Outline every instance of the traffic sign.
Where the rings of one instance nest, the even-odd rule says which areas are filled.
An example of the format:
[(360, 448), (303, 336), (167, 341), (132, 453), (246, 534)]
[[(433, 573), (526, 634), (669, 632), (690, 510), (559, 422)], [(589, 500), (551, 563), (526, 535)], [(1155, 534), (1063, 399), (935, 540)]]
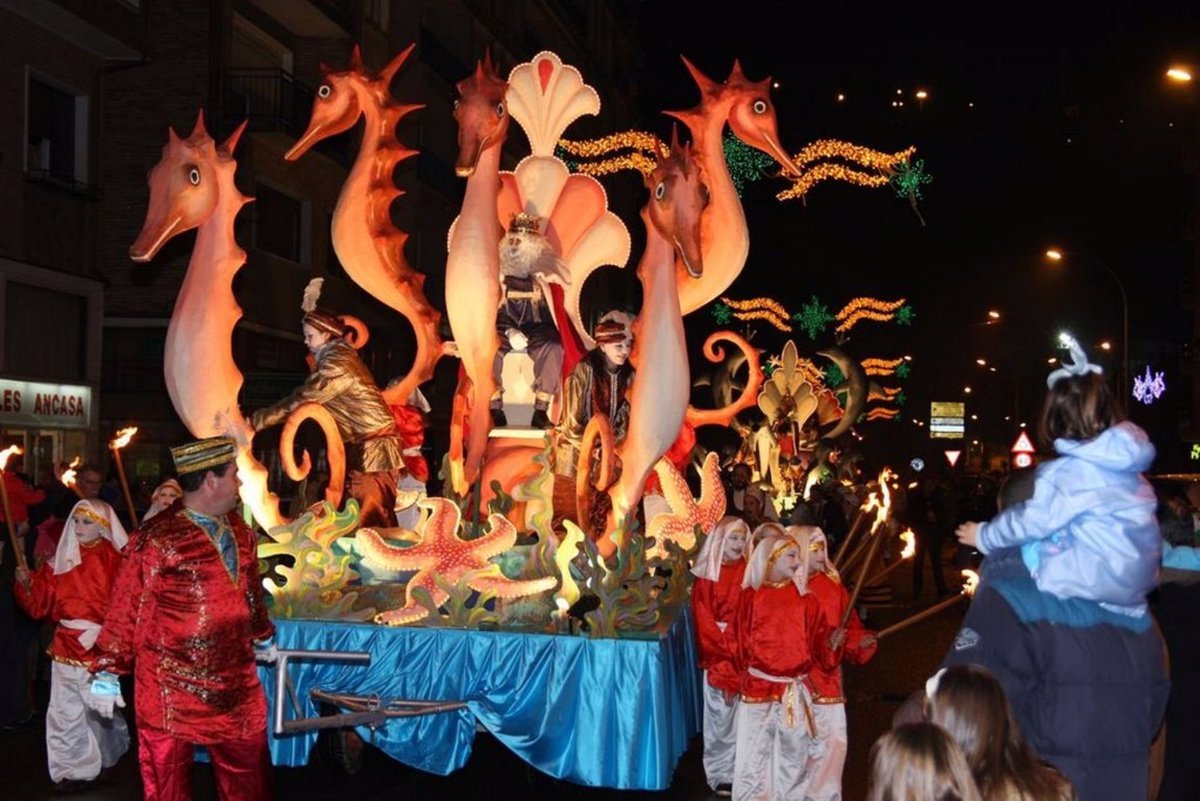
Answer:
[(1026, 431), (1022, 430), (1011, 448), (1011, 452), (1017, 454), (1025, 453), (1026, 454), (1032, 454), (1036, 452), (1036, 448), (1033, 445)]
[(960, 450), (945, 450), (944, 454), (952, 469), (956, 464), (961, 455), (962, 451)]

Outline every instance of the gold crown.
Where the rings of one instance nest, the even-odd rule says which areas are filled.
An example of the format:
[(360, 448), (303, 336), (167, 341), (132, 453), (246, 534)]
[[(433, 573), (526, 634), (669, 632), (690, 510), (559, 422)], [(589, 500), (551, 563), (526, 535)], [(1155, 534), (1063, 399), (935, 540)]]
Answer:
[(236, 454), (237, 446), (234, 439), (226, 437), (214, 437), (185, 444), (170, 449), (177, 473), (181, 475), (206, 470), (232, 461)]
[(509, 233), (523, 232), (541, 234), (542, 229), (543, 218), (537, 215), (523, 212), (513, 215), (508, 229)]

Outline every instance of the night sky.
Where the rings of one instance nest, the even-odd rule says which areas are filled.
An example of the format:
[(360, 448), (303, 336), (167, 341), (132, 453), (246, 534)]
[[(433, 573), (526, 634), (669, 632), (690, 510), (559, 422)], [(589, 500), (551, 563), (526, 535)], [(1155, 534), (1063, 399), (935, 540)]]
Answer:
[[(1180, 306), (1180, 288), (1194, 266), (1198, 87), (1169, 84), (1163, 73), (1172, 62), (1194, 63), (1200, 21), (1162, 18), (1014, 18), (985, 25), (908, 12), (891, 19), (866, 14), (829, 21), (807, 16), (800, 4), (746, 3), (747, 15), (700, 14), (680, 3), (644, 3), (642, 7), (646, 80), (639, 89), (648, 124), (666, 136), (671, 123), (656, 110), (694, 106), (699, 94), (678, 57), (683, 53), (712, 78), (724, 79), (737, 56), (751, 81), (770, 75), (780, 84), (773, 95), (785, 147), (793, 153), (817, 138), (839, 138), (890, 152), (913, 144), (933, 179), (919, 204), (928, 226), (892, 190), (823, 183), (810, 192), (806, 204), (773, 198), (787, 184), (779, 178), (753, 185), (743, 198), (752, 237), (750, 260), (729, 294), (738, 299), (769, 293), (794, 312), (815, 293), (834, 311), (856, 295), (910, 299), (918, 317), (911, 328), (862, 322), (845, 345), (856, 357), (914, 355), (904, 416), (927, 418), (929, 400), (963, 400), (963, 385), (974, 387), (967, 410), (982, 417), (972, 435), (1001, 442), (1016, 434), (1010, 416), (1018, 393), (1022, 417), (1033, 425), (1057, 331), (1068, 328), (1089, 348), (1104, 339), (1112, 340), (1110, 375), (1119, 374), (1121, 303), (1116, 285), (1100, 266), (1076, 259), (1052, 268), (1040, 254), (1052, 244), (1103, 260), (1123, 279), (1130, 297), (1131, 374), (1141, 373), (1148, 361), (1166, 371), (1170, 389), (1160, 406), (1131, 412), (1155, 435), (1165, 466), (1179, 454), (1177, 415), (1190, 404), (1190, 388), (1179, 378), (1178, 347), (1191, 338), (1191, 314)], [(904, 434), (885, 438), (914, 450), (928, 437), (908, 420), (863, 428), (868, 439), (882, 438), (893, 424)], [(695, 340), (715, 327), (710, 315), (699, 311), (688, 320)], [(784, 338), (761, 325), (755, 343), (777, 351)], [(800, 351), (831, 343), (829, 333), (814, 343), (799, 331)], [(1003, 313), (1000, 325), (981, 325), (993, 307)], [(1000, 369), (991, 375), (974, 363), (980, 356)], [(930, 95), (919, 107), (912, 94), (920, 87)]]

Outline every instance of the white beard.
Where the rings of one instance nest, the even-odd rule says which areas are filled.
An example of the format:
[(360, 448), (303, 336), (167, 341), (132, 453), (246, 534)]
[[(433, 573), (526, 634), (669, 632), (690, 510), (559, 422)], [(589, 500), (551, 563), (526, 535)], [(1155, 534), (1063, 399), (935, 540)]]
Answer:
[[(500, 240), (499, 249), (501, 275), (519, 277), (540, 276), (546, 280), (566, 285), (571, 282), (565, 264), (559, 257), (545, 237), (518, 231), (517, 235), (507, 234)], [(510, 243), (515, 237), (516, 243)]]

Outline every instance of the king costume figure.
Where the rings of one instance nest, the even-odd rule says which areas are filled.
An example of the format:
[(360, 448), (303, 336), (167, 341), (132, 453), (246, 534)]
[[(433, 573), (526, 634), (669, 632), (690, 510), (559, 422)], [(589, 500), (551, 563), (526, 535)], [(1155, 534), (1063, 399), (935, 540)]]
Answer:
[(503, 358), (511, 351), (526, 351), (534, 363), (534, 411), (529, 425), (535, 428), (549, 428), (551, 424), (548, 411), (561, 386), (564, 349), (552, 306), (553, 300), (549, 284), (553, 282), (562, 285), (569, 283), (569, 275), (564, 264), (542, 231), (543, 219), (535, 215), (520, 213), (515, 215), (499, 245), (501, 298), (497, 314), (499, 344), (493, 368), (496, 390), (491, 400), (491, 410), (494, 427), (507, 426), (507, 418), (503, 409)]
[(255, 411), (250, 418), (251, 426), (257, 431), (282, 423), (294, 408), (305, 402), (319, 403), (331, 414), (347, 450), (347, 467), (351, 474), (349, 494), (359, 500), (363, 526), (393, 526), (392, 513), (395, 503), (397, 487), (405, 471), (404, 446), (394, 415), (369, 370), (347, 338), (348, 328), (339, 316), (317, 308), (322, 279), (313, 279), (305, 292), (302, 309), (305, 313), (302, 322), (304, 340), (314, 360), (313, 370), (303, 384), (288, 397), (271, 406)]
[(264, 604), (253, 532), (235, 511), (240, 483), (233, 463), (237, 444), (230, 438), (211, 438), (171, 449), (184, 496), (140, 527), (132, 537), (96, 647), (100, 653), (90, 668), (98, 676), (91, 692), (103, 695), (109, 674), (133, 672), (140, 769), (146, 801), (173, 801), (190, 798), (190, 775), (195, 745), (207, 747), (221, 801), (261, 801), (271, 797), (265, 696), (256, 671), (256, 647), (273, 654), (273, 629)]

